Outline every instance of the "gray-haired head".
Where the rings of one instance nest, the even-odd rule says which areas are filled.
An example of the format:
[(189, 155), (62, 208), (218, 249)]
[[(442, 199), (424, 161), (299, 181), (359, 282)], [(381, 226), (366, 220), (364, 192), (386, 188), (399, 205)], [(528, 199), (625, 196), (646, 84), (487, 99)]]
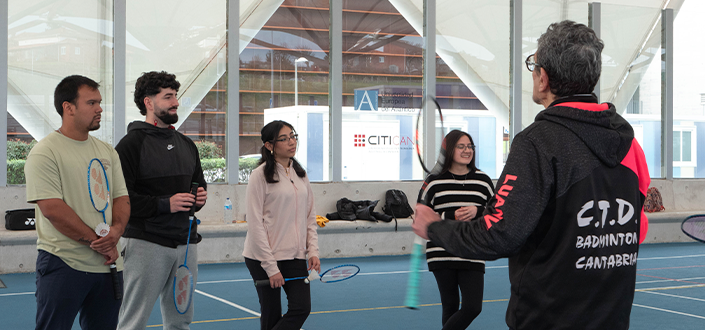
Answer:
[(551, 24), (545, 33), (540, 36), (536, 53), (536, 60), (541, 69), (545, 70), (548, 77), (551, 92), (558, 97), (580, 94), (587, 94), (592, 93), (601, 73), (601, 55), (604, 45), (591, 28), (572, 21), (566, 20), (561, 22)]

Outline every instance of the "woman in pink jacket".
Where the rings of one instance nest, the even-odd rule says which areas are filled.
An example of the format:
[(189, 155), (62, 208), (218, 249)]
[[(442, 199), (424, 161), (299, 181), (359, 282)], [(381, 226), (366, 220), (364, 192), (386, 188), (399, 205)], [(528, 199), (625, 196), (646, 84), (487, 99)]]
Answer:
[[(302, 280), (294, 280), (285, 282), (284, 278), (305, 277), (312, 268), (320, 273), (320, 266), (313, 194), (305, 171), (294, 158), (297, 147), (297, 135), (292, 125), (283, 121), (274, 121), (264, 126), (261, 131), (261, 137), (264, 144), (261, 149), (260, 165), (251, 173), (247, 188), (247, 219), (248, 229), (243, 254), (247, 268), (254, 280), (269, 279), (270, 286), (256, 286), (261, 308), (261, 330), (271, 330), (300, 329), (310, 313), (311, 308), (310, 287)], [(280, 288), (283, 287), (288, 299), (288, 312), (282, 316), (281, 297)]]

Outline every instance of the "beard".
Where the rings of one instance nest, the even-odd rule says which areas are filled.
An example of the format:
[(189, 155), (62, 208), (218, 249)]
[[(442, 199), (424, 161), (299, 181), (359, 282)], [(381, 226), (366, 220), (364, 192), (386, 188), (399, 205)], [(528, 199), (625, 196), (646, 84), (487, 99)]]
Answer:
[(94, 121), (93, 121), (89, 124), (88, 129), (90, 131), (94, 131), (99, 129), (100, 127), (100, 121), (96, 121), (94, 117)]
[(168, 111), (172, 109), (176, 109), (176, 107), (173, 108), (161, 110), (159, 112), (155, 111), (155, 114), (157, 118), (158, 118), (164, 123), (168, 125), (172, 125), (178, 121), (178, 114), (169, 114), (169, 112)]

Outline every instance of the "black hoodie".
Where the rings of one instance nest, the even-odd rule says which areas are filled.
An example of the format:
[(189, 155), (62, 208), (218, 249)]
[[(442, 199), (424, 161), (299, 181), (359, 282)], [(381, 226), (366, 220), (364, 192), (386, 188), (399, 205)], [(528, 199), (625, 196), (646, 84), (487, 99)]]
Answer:
[[(129, 124), (127, 133), (115, 148), (119, 154), (131, 204), (131, 214), (123, 237), (141, 239), (164, 246), (174, 248), (187, 243), (187, 234), (189, 226), (188, 212), (171, 213), (169, 199), (173, 194), (189, 192), (192, 182), (198, 182), (200, 187), (207, 188), (200, 162), (198, 151), (193, 141), (172, 128), (160, 128), (142, 121), (136, 121)], [(201, 237), (197, 233), (197, 224), (193, 222), (190, 242), (197, 244)]]
[(619, 115), (612, 104), (597, 104), (595, 98), (575, 98), (559, 100), (537, 115), (535, 122), (515, 137), (504, 170), (497, 183), (496, 194), (490, 201), (484, 213), (484, 221), (461, 222), (442, 221), (431, 224), (428, 229), (429, 238), (450, 252), (461, 257), (490, 260), (508, 256), (511, 294), (506, 317), (510, 329), (628, 329), (635, 285), (638, 245), (646, 235), (648, 223), (642, 209), (650, 179), (643, 152), (634, 138), (631, 126)]

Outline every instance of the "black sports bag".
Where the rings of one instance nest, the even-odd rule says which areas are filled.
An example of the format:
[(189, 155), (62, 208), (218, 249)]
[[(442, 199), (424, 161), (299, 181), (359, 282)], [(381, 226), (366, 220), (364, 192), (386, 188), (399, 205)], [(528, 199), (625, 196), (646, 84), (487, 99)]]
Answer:
[(25, 209), (7, 210), (5, 217), (5, 228), (8, 230), (35, 230), (35, 210), (36, 209), (32, 208)]

